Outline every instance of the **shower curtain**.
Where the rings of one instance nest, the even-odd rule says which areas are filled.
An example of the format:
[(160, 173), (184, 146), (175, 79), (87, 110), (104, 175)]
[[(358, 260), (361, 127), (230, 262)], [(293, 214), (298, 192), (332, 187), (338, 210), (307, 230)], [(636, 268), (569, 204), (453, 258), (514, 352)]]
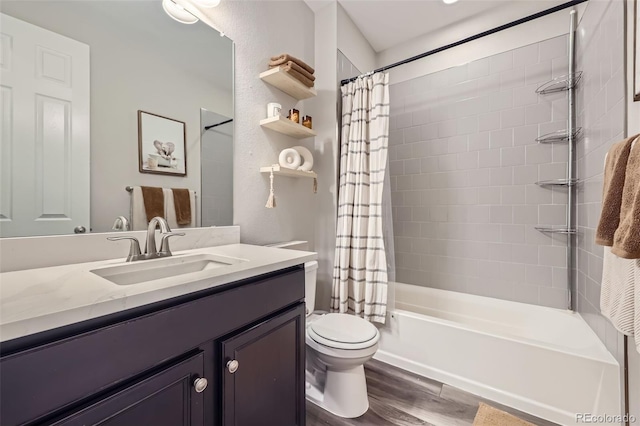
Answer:
[(342, 97), (342, 130), (338, 203), (338, 219), (331, 308), (333, 312), (352, 313), (369, 321), (384, 323), (386, 316), (387, 291), (388, 279), (382, 220), (383, 183), (386, 175), (389, 123), (389, 77), (386, 72), (360, 78), (341, 87)]

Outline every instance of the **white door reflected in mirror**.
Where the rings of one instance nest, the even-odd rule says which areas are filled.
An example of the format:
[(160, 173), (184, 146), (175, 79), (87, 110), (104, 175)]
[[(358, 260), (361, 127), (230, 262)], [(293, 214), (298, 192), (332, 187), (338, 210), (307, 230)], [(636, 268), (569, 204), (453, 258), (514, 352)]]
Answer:
[(72, 233), (76, 229), (85, 229), (90, 219), (89, 157), (90, 153), (90, 128), (89, 117), (90, 95), (90, 46), (1, 13), (2, 40), (1, 93), (1, 166), (0, 237), (64, 234)]

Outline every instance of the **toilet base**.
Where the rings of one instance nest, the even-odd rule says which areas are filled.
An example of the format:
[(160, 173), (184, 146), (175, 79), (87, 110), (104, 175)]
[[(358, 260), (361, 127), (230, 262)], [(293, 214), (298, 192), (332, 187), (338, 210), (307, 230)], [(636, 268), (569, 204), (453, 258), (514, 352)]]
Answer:
[(326, 370), (326, 375), (323, 389), (318, 385), (309, 380), (306, 384), (306, 397), (309, 401), (331, 413), (337, 416), (345, 418), (353, 418), (361, 416), (367, 412), (369, 405), (366, 382), (363, 364), (352, 368), (337, 370)]

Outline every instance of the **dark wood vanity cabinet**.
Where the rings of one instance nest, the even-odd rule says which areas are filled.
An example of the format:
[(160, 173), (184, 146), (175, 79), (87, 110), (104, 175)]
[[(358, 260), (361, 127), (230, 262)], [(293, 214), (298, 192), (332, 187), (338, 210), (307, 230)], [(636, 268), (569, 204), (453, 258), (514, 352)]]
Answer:
[[(296, 309), (275, 317), (260, 325), (222, 341), (222, 353), (226, 369), (222, 378), (222, 403), (223, 424), (239, 426), (278, 425), (304, 425), (305, 412), (304, 365), (304, 306), (298, 306)], [(267, 424), (264, 419), (270, 419)]]
[(29, 424), (133, 426), (137, 425), (296, 426), (305, 424), (304, 378), (305, 347), (304, 270), (300, 266), (124, 312), (4, 344), (0, 361), (0, 422), (3, 426)]

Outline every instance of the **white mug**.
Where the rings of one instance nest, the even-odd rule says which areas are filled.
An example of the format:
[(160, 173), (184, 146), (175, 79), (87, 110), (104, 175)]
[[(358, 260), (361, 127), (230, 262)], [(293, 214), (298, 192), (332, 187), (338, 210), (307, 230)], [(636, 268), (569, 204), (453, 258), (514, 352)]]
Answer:
[(267, 117), (269, 118), (274, 117), (280, 115), (281, 109), (282, 108), (281, 104), (277, 103), (268, 103), (267, 106)]
[(156, 169), (158, 166), (158, 159), (156, 158), (149, 157), (147, 161), (148, 167), (151, 169)]

